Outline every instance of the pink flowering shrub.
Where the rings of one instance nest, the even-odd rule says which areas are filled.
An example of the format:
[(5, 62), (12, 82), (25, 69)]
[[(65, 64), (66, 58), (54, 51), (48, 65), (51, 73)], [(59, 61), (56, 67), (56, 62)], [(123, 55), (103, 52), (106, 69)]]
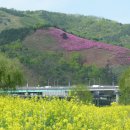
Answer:
[(78, 37), (72, 34), (66, 33), (67, 37), (68, 37), (67, 39), (63, 39), (61, 36), (64, 32), (65, 34), (65, 32), (59, 29), (51, 28), (50, 33), (51, 31), (52, 36), (53, 34), (58, 39), (61, 44), (62, 42), (61, 46), (65, 49), (69, 51), (76, 51), (84, 49), (87, 49), (95, 47), (99, 49), (104, 49), (110, 51), (111, 51), (116, 54), (124, 54), (128, 52), (130, 52), (130, 50), (126, 48), (118, 46), (113, 45), (100, 42), (98, 42), (91, 40), (86, 39)]
[[(85, 49), (95, 48), (102, 49), (109, 51), (115, 55), (120, 64), (130, 64), (130, 49), (114, 45), (108, 44), (101, 42), (97, 42), (92, 40), (88, 40), (88, 39), (78, 37), (72, 34), (67, 33), (61, 30), (62, 29), (50, 28), (50, 30), (49, 30), (52, 35), (55, 36), (61, 45), (61, 47), (68, 51), (77, 51)], [(67, 39), (65, 39), (63, 38), (62, 34), (64, 34), (65, 33), (67, 37)]]

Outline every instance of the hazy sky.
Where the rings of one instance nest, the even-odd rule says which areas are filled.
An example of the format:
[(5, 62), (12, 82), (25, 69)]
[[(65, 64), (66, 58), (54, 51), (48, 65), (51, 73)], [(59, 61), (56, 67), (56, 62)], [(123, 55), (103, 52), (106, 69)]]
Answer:
[(67, 13), (75, 14), (92, 15), (102, 17), (120, 22), (125, 23), (130, 23), (130, 0), (0, 0), (0, 7), (15, 8), (13, 9), (24, 10), (44, 10), (56, 12), (60, 12)]

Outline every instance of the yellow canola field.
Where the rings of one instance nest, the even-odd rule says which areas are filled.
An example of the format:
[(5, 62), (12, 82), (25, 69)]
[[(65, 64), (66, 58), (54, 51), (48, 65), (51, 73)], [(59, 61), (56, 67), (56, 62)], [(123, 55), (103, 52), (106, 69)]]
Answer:
[(47, 99), (39, 99), (35, 98), (29, 99), (24, 99), (17, 97), (2, 97), (1, 95), (0, 100), (0, 130), (130, 130), (130, 106), (119, 106), (115, 104), (111, 106), (103, 107), (98, 107), (91, 105), (86, 105), (79, 103), (74, 102), (76, 101), (71, 101), (55, 99), (51, 100)]

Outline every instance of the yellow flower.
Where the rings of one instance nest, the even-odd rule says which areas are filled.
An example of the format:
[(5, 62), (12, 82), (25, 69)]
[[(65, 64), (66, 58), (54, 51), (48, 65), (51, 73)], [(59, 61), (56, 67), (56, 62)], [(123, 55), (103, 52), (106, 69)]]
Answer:
[(73, 128), (72, 124), (68, 123), (67, 126), (67, 130), (73, 130)]

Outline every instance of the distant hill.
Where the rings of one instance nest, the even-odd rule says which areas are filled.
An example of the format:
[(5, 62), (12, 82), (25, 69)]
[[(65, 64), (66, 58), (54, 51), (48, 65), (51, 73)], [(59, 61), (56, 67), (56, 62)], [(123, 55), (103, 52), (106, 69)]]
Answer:
[(92, 65), (91, 64), (104, 67), (108, 62), (108, 60), (111, 65), (121, 65), (130, 64), (130, 49), (125, 48), (123, 47), (107, 44), (102, 42), (98, 42), (91, 40), (86, 39), (78, 37), (72, 34), (64, 32), (63, 30), (50, 27), (52, 28), (44, 29), (39, 29), (35, 32), (25, 38), (23, 42), (23, 45), (30, 49), (30, 48), (36, 51), (59, 51), (59, 52), (64, 51), (65, 55), (68, 55), (72, 53), (70, 52), (79, 52), (84, 58), (84, 63)]
[(28, 82), (33, 85), (40, 84), (45, 85), (49, 84), (56, 85), (60, 84), (65, 85), (69, 82), (73, 84), (84, 83), (90, 83), (90, 79), (92, 84), (99, 84), (99, 78), (101, 83), (106, 84), (112, 84), (112, 82), (117, 83), (118, 78), (122, 70), (130, 65), (130, 26), (128, 23), (127, 25), (106, 19), (93, 16), (73, 15), (43, 11), (19, 11), (12, 9), (0, 8), (0, 48), (1, 52), (5, 53), (11, 58), (18, 58), (23, 65), (27, 81)]
[(93, 16), (74, 15), (59, 13), (50, 12), (39, 10), (41, 11), (19, 11), (12, 9), (0, 8), (0, 31), (7, 29), (13, 28), (30, 27), (36, 28), (44, 26), (54, 26), (62, 29), (70, 33), (72, 33), (78, 36), (86, 38), (91, 40), (102, 41), (106, 43), (113, 44), (125, 47), (130, 48), (130, 24), (122, 24), (115, 21), (110, 20)]

